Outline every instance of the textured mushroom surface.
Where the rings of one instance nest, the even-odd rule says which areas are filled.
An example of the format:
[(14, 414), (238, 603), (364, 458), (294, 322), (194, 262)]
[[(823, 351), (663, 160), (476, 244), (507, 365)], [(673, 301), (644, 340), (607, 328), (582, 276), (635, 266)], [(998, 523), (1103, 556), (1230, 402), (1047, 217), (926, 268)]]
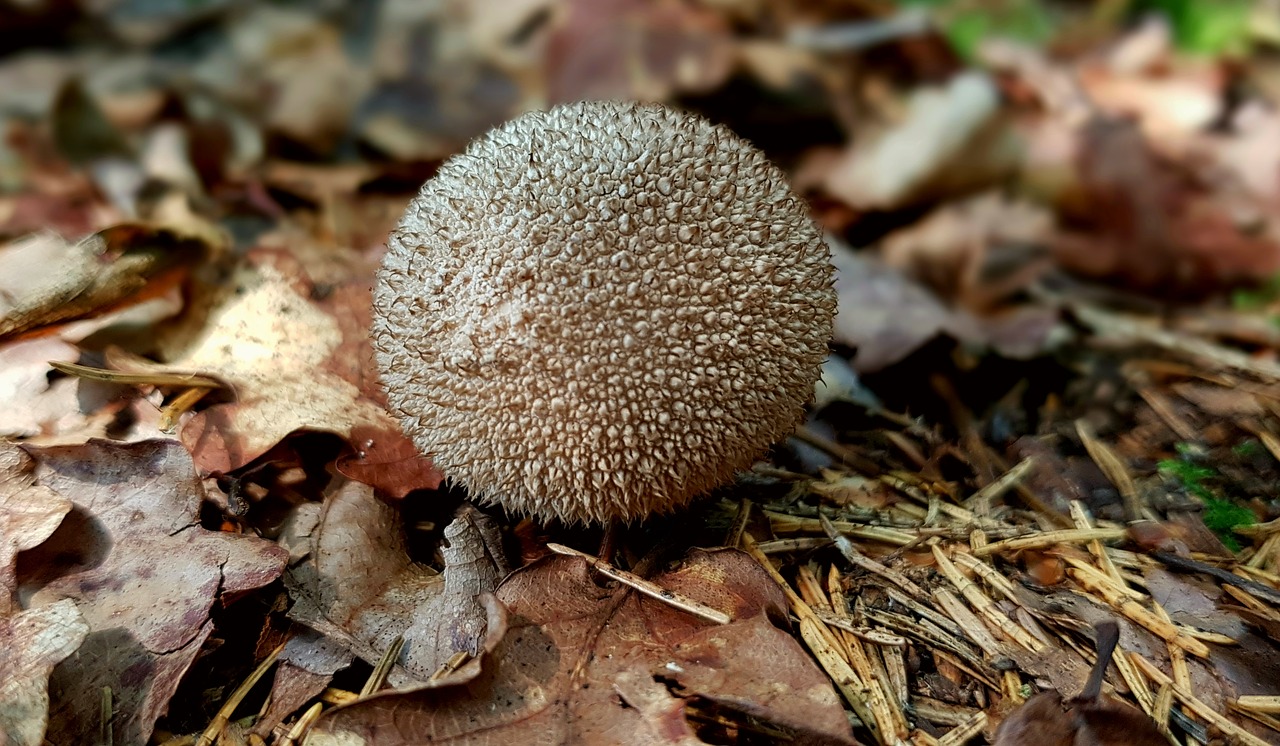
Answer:
[(410, 204), (389, 245), (374, 291), (373, 343), (388, 400), (414, 443), (471, 496), (539, 517), (578, 521), (629, 520), (674, 509), (732, 477), (797, 425), (826, 355), (836, 306), (829, 252), (805, 205), (764, 155), (726, 128), (658, 105), (588, 102), (527, 114), (487, 133), (441, 167)]

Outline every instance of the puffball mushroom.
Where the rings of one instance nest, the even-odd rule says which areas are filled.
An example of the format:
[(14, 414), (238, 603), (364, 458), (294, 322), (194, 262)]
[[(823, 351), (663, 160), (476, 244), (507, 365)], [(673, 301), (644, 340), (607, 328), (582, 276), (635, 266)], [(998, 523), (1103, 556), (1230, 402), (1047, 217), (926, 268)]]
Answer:
[(675, 509), (729, 479), (797, 425), (828, 351), (836, 303), (828, 249), (804, 202), (792, 192), (783, 173), (743, 138), (702, 118), (653, 104), (584, 102), (526, 114), (479, 137), (424, 185), (391, 235), (374, 291), (373, 346), (390, 407), (418, 448), (475, 498), (543, 519), (557, 517), (569, 522), (628, 521)]

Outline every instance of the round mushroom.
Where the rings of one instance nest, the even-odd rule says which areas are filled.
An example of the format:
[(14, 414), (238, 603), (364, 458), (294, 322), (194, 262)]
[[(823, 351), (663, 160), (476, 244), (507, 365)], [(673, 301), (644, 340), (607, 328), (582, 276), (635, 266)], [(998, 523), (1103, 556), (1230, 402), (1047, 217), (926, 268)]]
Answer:
[(828, 249), (804, 202), (792, 192), (783, 173), (746, 140), (702, 118), (654, 104), (585, 102), (522, 115), (475, 140), (424, 185), (391, 235), (374, 292), (373, 346), (388, 401), (417, 447), (475, 498), (534, 516), (576, 522), (628, 521), (675, 509), (731, 478), (797, 425), (828, 351), (836, 303)]

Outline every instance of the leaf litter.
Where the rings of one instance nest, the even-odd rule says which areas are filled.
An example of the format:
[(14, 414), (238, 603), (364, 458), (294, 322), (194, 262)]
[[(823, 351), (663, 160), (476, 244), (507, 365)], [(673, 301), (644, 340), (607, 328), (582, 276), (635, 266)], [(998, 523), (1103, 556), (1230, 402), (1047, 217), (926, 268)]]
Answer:
[[(456, 742), (997, 744), (1063, 697), (1148, 724), (1173, 743), (1274, 743), (1280, 733), (1280, 463), (1276, 195), (1280, 190), (1275, 63), (1263, 24), (1242, 25), (1210, 2), (1131, 19), (1044, 1), (1004, 16), (995, 7), (904, 9), (886, 3), (533, 1), (517, 3), (362, 4), (245, 8), (232, 4), (84, 6), (64, 19), (54, 2), (0, 8), (0, 35), (31, 30), (0, 65), (0, 493), (0, 648), (0, 733), (6, 743), (412, 743), (431, 736)], [(674, 519), (655, 519), (616, 536), (476, 509), (399, 432), (379, 391), (368, 348), (369, 288), (386, 232), (419, 184), (471, 137), (525, 109), (586, 96), (661, 99), (710, 116), (754, 140), (789, 172), (827, 231), (841, 273), (836, 351), (809, 421), (752, 471)], [(1119, 648), (1086, 692), (1098, 632), (1114, 624)], [(1229, 55), (1194, 33), (1196, 21), (1236, 30)], [(1075, 736), (1053, 717), (1030, 730), (1044, 744)], [(593, 552), (608, 537), (612, 562), (552, 554)]]

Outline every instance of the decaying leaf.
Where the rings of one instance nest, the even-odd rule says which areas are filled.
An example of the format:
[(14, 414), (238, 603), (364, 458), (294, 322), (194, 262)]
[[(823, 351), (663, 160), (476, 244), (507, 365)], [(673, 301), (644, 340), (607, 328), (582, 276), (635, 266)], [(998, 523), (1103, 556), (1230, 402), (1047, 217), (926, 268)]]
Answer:
[(161, 281), (202, 256), (205, 249), (204, 243), (179, 236), (172, 231), (131, 224), (120, 224), (72, 244), (50, 233), (38, 234), (0, 248), (0, 324), (0, 338), (51, 324), (64, 322), (91, 314), (127, 299), (141, 300), (140, 293), (154, 283)]
[(437, 487), (440, 474), (393, 444), (404, 439), (397, 424), (379, 402), (367, 335), (370, 291), (366, 274), (349, 275), (341, 286), (316, 287), (295, 256), (274, 250), (251, 253), (250, 262), (237, 268), (224, 284), (227, 290), (206, 301), (209, 305), (194, 312), (183, 327), (174, 330), (166, 346), (168, 363), (174, 370), (195, 371), (227, 380), (234, 388), (234, 401), (211, 405), (183, 423), (180, 435), (202, 471), (229, 472), (253, 461), (295, 430), (305, 429), (334, 432), (347, 438), (359, 450), (366, 450), (370, 441), (397, 455), (398, 470), (350, 470), (401, 495), (412, 489)]
[(734, 54), (728, 27), (721, 15), (678, 0), (566, 0), (563, 15), (548, 41), (547, 74), (550, 99), (559, 102), (593, 99), (619, 99), (662, 100), (677, 92), (699, 93), (711, 90), (725, 80), (731, 72)]
[(444, 570), (441, 574), (410, 560), (398, 511), (378, 500), (369, 486), (350, 481), (328, 499), (312, 540), (310, 560), (291, 569), (286, 580), (297, 601), (289, 613), (294, 619), (337, 640), (368, 661), (376, 662), (398, 635), (405, 640), (400, 673), (391, 680), (405, 683), (426, 681), (457, 652), (478, 655), (484, 638), (488, 615), (480, 600), (481, 594), (492, 591), (507, 570), (500, 548), (487, 545), (481, 524), (488, 519), (468, 506), (445, 528)]
[(913, 95), (906, 120), (875, 138), (851, 147), (827, 177), (826, 190), (847, 204), (862, 209), (892, 209), (914, 204), (924, 199), (955, 193), (996, 181), (1017, 165), (1018, 145), (1000, 115), (998, 92), (992, 79), (978, 73), (965, 73), (954, 78), (943, 90), (925, 90)]
[(587, 744), (699, 744), (695, 712), (718, 712), (772, 737), (800, 744), (852, 744), (849, 727), (833, 687), (792, 636), (776, 626), (786, 613), (781, 591), (754, 561), (736, 550), (694, 551), (679, 569), (654, 578), (663, 587), (729, 613), (735, 621), (718, 626), (622, 587), (603, 587), (594, 581), (588, 562), (576, 557), (548, 557), (515, 573), (498, 589), (497, 598), (509, 609), (510, 629), (491, 655), (484, 658), (481, 675), (465, 686), (387, 694), (338, 710), (322, 720), (310, 738), (315, 744), (336, 745), (459, 742)]
[(43, 485), (37, 484), (34, 475), (35, 463), (27, 453), (15, 445), (0, 443), (0, 619), (16, 612), (15, 601), (16, 584), (14, 563), (18, 552), (36, 547), (52, 534), (72, 507), (70, 502)]
[(91, 629), (79, 651), (59, 664), (52, 674), (49, 740), (55, 743), (84, 743), (96, 739), (100, 728), (102, 688), (112, 689), (114, 714), (111, 725), (115, 743), (145, 743), (158, 716), (164, 712), (180, 680), (212, 630), (208, 612), (219, 599), (267, 584), (281, 573), (287, 553), (271, 543), (250, 537), (210, 532), (197, 525), (197, 513), (203, 490), (188, 453), (175, 441), (150, 440), (126, 445), (94, 440), (84, 445), (27, 449), (37, 462), (34, 481), (74, 506), (50, 539), (21, 555), (17, 580), (22, 596), (33, 612), (71, 599)]
[(0, 742), (8, 746), (40, 746), (45, 743), (45, 733), (49, 711), (49, 676), (54, 667), (77, 649), (88, 634), (89, 628), (73, 601), (65, 599), (47, 605), (18, 612), (12, 615), (0, 614), (0, 679)]

